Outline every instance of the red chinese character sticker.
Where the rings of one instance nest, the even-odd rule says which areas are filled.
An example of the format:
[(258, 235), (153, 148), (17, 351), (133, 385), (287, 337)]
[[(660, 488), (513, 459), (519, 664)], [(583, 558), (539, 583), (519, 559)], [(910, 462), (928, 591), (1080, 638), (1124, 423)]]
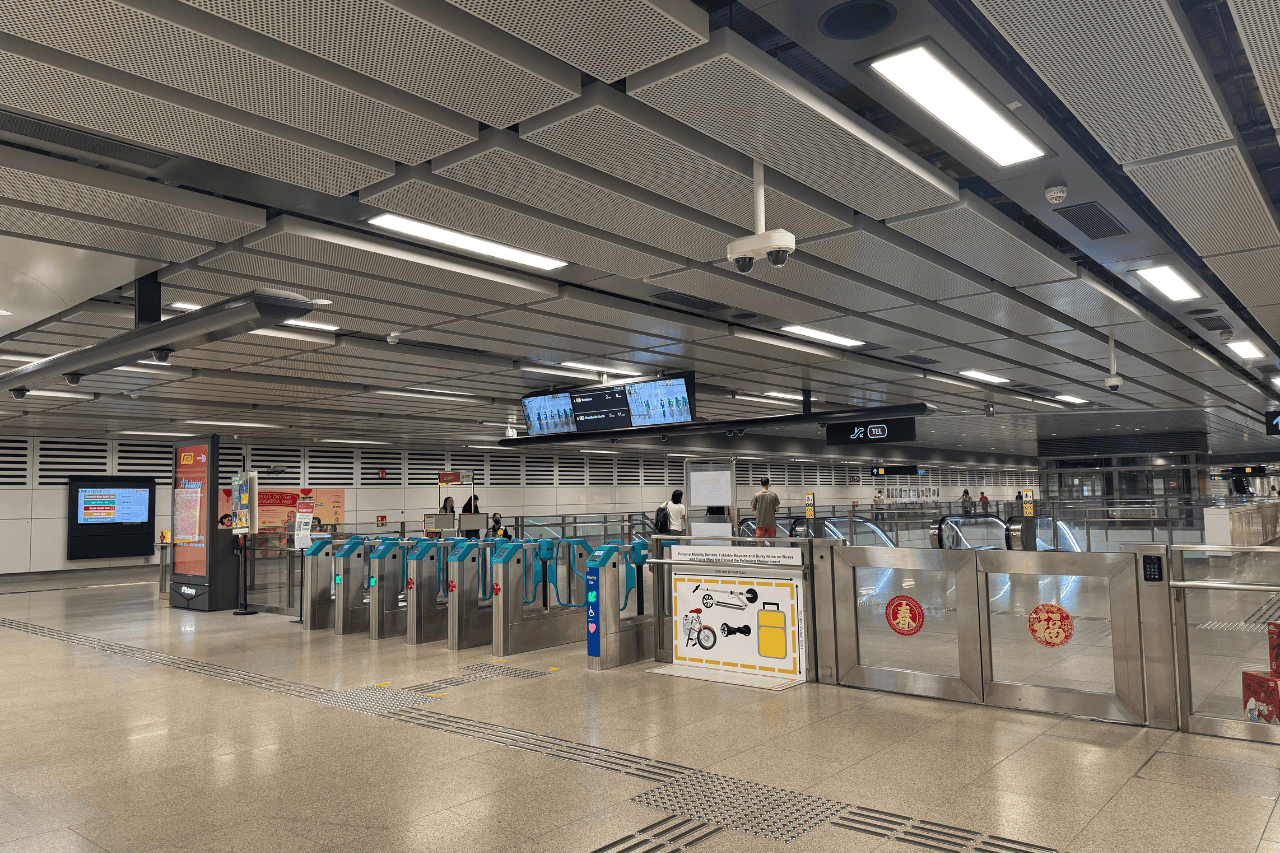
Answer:
[(1069, 613), (1057, 604), (1043, 603), (1033, 609), (1028, 617), (1028, 628), (1033, 638), (1041, 645), (1052, 648), (1061, 647), (1068, 643), (1074, 634), (1073, 622)]
[(456, 592), (457, 587), (455, 581), (451, 580), (448, 583), (448, 592), (453, 593), (451, 592)]
[(922, 629), (924, 621), (924, 611), (918, 601), (911, 597), (903, 595), (895, 597), (888, 602), (885, 609), (886, 619), (891, 629), (900, 635), (907, 636), (912, 636), (916, 634)]

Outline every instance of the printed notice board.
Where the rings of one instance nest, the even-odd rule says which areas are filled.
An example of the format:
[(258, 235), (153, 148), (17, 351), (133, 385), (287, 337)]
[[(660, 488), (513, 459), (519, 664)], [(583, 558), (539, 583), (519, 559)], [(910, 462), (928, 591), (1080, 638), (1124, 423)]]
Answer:
[(677, 572), (672, 574), (673, 616), (673, 665), (670, 674), (775, 690), (788, 688), (807, 680), (806, 616), (801, 571), (771, 570), (740, 571), (718, 566), (714, 572)]

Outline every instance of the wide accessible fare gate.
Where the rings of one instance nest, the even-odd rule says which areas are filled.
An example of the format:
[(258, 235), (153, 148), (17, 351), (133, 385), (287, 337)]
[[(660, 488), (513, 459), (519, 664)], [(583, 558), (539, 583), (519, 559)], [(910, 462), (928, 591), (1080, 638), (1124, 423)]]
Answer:
[[(1146, 670), (1167, 673), (1170, 629), (1168, 583), (1143, 580), (1139, 554), (929, 550), (839, 546), (832, 548), (829, 572), (815, 564), (814, 590), (819, 682), (1170, 728), (1177, 724), (1168, 710), (1177, 703), (1171, 678), (1147, 686)], [(1153, 642), (1144, 648), (1144, 625)]]

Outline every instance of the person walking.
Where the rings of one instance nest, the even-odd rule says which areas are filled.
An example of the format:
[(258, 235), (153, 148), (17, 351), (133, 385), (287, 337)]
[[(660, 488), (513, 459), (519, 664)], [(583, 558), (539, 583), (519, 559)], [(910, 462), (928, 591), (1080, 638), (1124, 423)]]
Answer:
[(967, 516), (972, 513), (972, 506), (973, 502), (969, 492), (966, 488), (962, 494), (960, 502), (963, 515)]
[(878, 522), (884, 520), (883, 506), (884, 502), (883, 489), (877, 491), (873, 499), (873, 520)]
[(980, 492), (979, 502), (979, 508), (981, 513), (985, 514), (989, 512), (989, 500), (985, 493), (986, 492)]
[(760, 480), (761, 490), (752, 497), (751, 509), (755, 514), (756, 536), (760, 538), (777, 538), (776, 513), (781, 501), (777, 495), (770, 490), (771, 480), (767, 476)]
[(667, 533), (674, 535), (684, 535), (687, 528), (687, 508), (683, 503), (683, 490), (673, 490), (670, 500), (662, 505), (666, 508), (668, 519)]

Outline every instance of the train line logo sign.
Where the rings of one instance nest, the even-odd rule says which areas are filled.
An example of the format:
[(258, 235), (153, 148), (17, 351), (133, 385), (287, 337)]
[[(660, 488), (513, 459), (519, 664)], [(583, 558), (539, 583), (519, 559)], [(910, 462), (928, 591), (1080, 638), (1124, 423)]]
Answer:
[(885, 420), (849, 422), (828, 425), (826, 430), (827, 446), (838, 446), (912, 442), (916, 440), (915, 418), (898, 418)]

